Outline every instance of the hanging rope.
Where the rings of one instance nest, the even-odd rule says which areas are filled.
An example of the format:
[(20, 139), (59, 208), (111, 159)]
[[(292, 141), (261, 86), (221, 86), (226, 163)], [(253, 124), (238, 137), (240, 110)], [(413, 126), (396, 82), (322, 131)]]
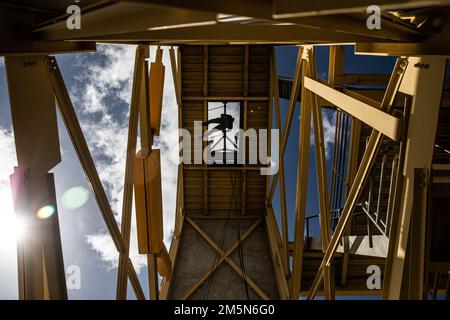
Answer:
[[(250, 300), (247, 279), (247, 275), (245, 267), (245, 263), (244, 259), (242, 242), (241, 239), (241, 235), (240, 224), (238, 216), (239, 209), (237, 205), (237, 200), (234, 195), (233, 203), (236, 212), (235, 216), (236, 228), (238, 244), (238, 253), (240, 265), (242, 271), (242, 275), (244, 286), (244, 288), (247, 300)], [(230, 181), (232, 184), (234, 190), (236, 181), (236, 179), (233, 186), (233, 181), (231, 173), (231, 169), (230, 172)], [(243, 205), (242, 203), (241, 206)]]
[[(228, 232), (229, 221), (231, 211), (233, 203), (233, 199), (235, 198), (235, 186), (233, 182), (232, 180), (232, 194), (229, 203), (227, 215), (224, 227), (222, 230), (221, 237), (218, 246), (219, 250), (223, 250), (223, 246), (225, 241), (227, 230)], [(205, 300), (208, 298), (209, 294), (214, 278), (217, 267), (218, 262), (220, 259), (220, 254), (217, 250), (211, 267), (213, 270), (211, 274), (209, 275), (208, 280), (207, 286), (204, 293), (203, 299)]]

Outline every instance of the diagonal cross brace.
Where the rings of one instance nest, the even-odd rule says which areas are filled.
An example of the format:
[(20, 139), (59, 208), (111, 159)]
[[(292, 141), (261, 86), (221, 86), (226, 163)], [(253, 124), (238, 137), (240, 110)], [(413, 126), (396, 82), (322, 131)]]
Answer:
[(187, 299), (208, 277), (210, 273), (211, 273), (225, 260), (241, 277), (245, 279), (250, 286), (261, 298), (265, 300), (269, 300), (269, 298), (256, 284), (252, 279), (247, 276), (244, 277), (244, 275), (240, 267), (236, 265), (232, 259), (228, 256), (238, 247), (240, 241), (241, 242), (250, 235), (257, 226), (261, 223), (262, 219), (258, 219), (243, 235), (242, 233), (240, 240), (236, 241), (225, 253), (201, 228), (201, 227), (190, 218), (186, 216), (186, 219), (192, 226), (204, 239), (214, 250), (220, 254), (220, 259), (217, 264), (216, 264), (205, 273), (200, 278), (197, 283), (186, 292), (182, 295), (182, 299)]

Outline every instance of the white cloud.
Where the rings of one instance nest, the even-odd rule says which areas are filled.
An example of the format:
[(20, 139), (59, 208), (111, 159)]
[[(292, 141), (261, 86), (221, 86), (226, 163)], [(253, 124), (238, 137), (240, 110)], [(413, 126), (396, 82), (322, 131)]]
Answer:
[[(72, 91), (75, 103), (80, 103), (81, 111), (80, 122), (92, 153), (101, 179), (107, 191), (117, 222), (121, 214), (127, 138), (128, 122), (118, 116), (118, 112), (107, 103), (116, 99), (129, 104), (131, 96), (135, 46), (127, 46), (101, 45), (98, 53), (103, 57), (105, 61), (91, 63), (87, 60), (83, 63), (87, 70), (77, 78), (82, 87)], [(163, 60), (166, 67), (164, 102), (162, 116), (161, 135), (155, 142), (155, 146), (161, 149), (161, 155), (163, 199), (165, 226), (164, 232), (166, 245), (170, 244), (170, 237), (174, 222), (178, 154), (177, 149), (172, 147), (178, 145), (178, 126), (177, 117), (172, 116), (177, 113), (177, 108), (171, 76), (170, 61), (166, 53)], [(94, 234), (85, 236), (92, 249), (98, 252), (109, 268), (116, 268), (118, 255), (109, 235), (102, 230)], [(146, 265), (146, 256), (138, 254), (136, 239), (136, 229), (133, 223), (131, 234), (131, 240), (130, 255), (138, 271)], [(151, 50), (151, 61), (153, 61), (155, 50)]]
[(335, 128), (335, 112), (323, 112), (322, 110), (323, 120), (324, 136), (326, 155), (327, 158), (330, 158), (332, 154), (333, 144), (334, 146)]
[(9, 176), (13, 173), (14, 168), (17, 164), (14, 141), (12, 132), (0, 127), (0, 150), (3, 150), (0, 154), (0, 255), (2, 262), (0, 265), (0, 281), (3, 290), (0, 290), (0, 299), (17, 299), (17, 268), (16, 239), (17, 225), (14, 212), (12, 194), (10, 186)]
[[(332, 155), (334, 141), (335, 131), (335, 112), (322, 111), (322, 119), (325, 148), (326, 158), (329, 159)], [(314, 125), (312, 117), (311, 120), (310, 142), (311, 146), (315, 146), (314, 135)]]

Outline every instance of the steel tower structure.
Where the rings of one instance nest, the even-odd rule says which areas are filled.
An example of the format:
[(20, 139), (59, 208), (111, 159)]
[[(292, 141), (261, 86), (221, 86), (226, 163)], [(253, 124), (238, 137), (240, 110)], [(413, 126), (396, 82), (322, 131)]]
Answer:
[[(148, 256), (150, 299), (247, 299), (299, 299), (300, 295), (312, 299), (318, 294), (332, 300), (337, 295), (381, 294), (383, 299), (425, 299), (449, 292), (450, 240), (447, 230), (450, 225), (449, 94), (445, 70), (450, 48), (450, 0), (378, 0), (380, 28), (369, 28), (367, 8), (372, 1), (225, 0), (221, 1), (142, 0), (118, 1), (99, 0), (72, 1), (0, 0), (0, 53), (5, 60), (18, 164), (11, 177), (16, 213), (32, 220), (30, 236), (18, 242), (19, 294), (21, 299), (67, 299), (57, 213), (47, 220), (36, 219), (36, 212), (45, 205), (56, 205), (54, 179), (50, 171), (61, 159), (55, 113), (61, 114), (95, 199), (118, 252), (117, 299), (125, 299), (128, 280), (139, 299), (146, 299), (129, 256), (131, 217), (137, 215), (139, 252)], [(136, 44), (136, 52), (129, 124), (122, 219), (119, 229), (79, 124), (54, 54), (96, 51), (96, 43)], [(168, 46), (178, 111), (179, 126), (194, 134), (194, 121), (209, 121), (210, 104), (218, 102), (226, 115), (229, 105), (239, 105), (239, 127), (243, 129), (280, 129), (279, 170), (273, 177), (259, 174), (265, 163), (237, 165), (225, 152), (222, 164), (179, 164), (175, 230), (170, 248), (164, 247), (162, 232), (161, 166), (159, 150), (152, 150), (153, 137), (159, 135), (165, 70), (160, 47), (153, 63), (148, 61), (150, 45)], [(343, 44), (354, 44), (356, 53), (398, 56), (391, 75), (345, 74)], [(295, 193), (295, 221), (288, 220), (284, 157), (298, 101), (301, 101), (299, 124), (297, 186)], [(274, 48), (278, 45), (299, 46), (294, 79), (278, 78)], [(305, 217), (312, 132), (320, 211), (316, 216)], [(336, 125), (332, 168), (327, 168), (321, 109), (335, 109)], [(316, 46), (330, 46), (328, 81), (317, 78), (314, 50)], [(368, 290), (366, 270), (371, 264), (382, 267), (382, 289)], [(68, 29), (66, 8), (74, 4), (81, 7), (81, 29)], [(320, 237), (311, 236), (308, 229), (313, 218), (320, 222)], [(280, 98), (290, 99), (284, 125), (280, 114)], [(280, 192), (280, 211), (271, 204), (276, 191)], [(245, 156), (254, 150), (245, 141), (240, 141)], [(294, 239), (288, 237), (289, 225), (294, 225)], [(139, 128), (141, 150), (135, 150)], [(131, 212), (134, 193), (136, 210)]]

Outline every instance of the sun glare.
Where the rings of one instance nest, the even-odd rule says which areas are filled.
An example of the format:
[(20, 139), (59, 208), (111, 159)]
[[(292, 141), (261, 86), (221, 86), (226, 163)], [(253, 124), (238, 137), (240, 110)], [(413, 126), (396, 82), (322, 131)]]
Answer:
[(11, 242), (18, 240), (23, 237), (24, 233), (24, 226), (22, 222), (18, 219), (17, 220), (14, 216), (10, 217), (6, 217), (2, 214), (0, 217), (0, 224), (2, 225), (0, 228), (0, 238), (2, 243), (6, 243)]
[(0, 193), (0, 203), (2, 204), (2, 208), (0, 212), (0, 244), (3, 245), (14, 243), (24, 235), (24, 226), (23, 222), (16, 218), (16, 217), (12, 203), (12, 197), (9, 192), (11, 190), (2, 190)]

